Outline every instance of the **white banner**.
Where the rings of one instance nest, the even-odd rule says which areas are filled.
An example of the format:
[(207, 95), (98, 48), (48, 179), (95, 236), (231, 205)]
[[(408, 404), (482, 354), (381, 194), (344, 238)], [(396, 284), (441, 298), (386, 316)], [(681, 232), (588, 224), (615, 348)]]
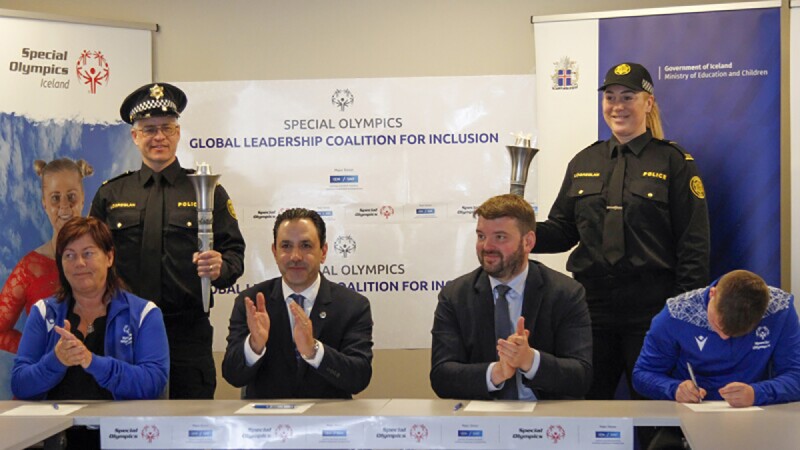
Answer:
[(123, 98), (135, 88), (151, 80), (151, 31), (15, 18), (0, 17), (0, 172), (0, 207), (3, 212), (3, 229), (0, 234), (0, 282), (3, 286), (0, 296), (0, 398), (10, 398), (10, 370), (27, 313), (38, 298), (54, 293), (42, 287), (55, 278), (55, 261), (36, 252), (53, 237), (53, 229), (44, 210), (41, 182), (34, 170), (34, 160), (52, 161), (57, 158), (85, 159), (94, 169), (94, 175), (84, 180), (84, 214), (88, 213), (91, 200), (102, 181), (140, 164), (139, 152), (131, 142), (128, 125), (120, 122), (118, 110)]
[(553, 448), (579, 450), (599, 449), (610, 450), (630, 449), (633, 445), (633, 421), (629, 418), (501, 417), (478, 416), (460, 417), (397, 417), (393, 416), (289, 417), (285, 416), (245, 417), (228, 416), (224, 417), (117, 417), (100, 419), (101, 443), (103, 448), (114, 449), (178, 448), (232, 448), (337, 449), (360, 448), (389, 449), (512, 449)]
[[(234, 288), (218, 293), (211, 318), (216, 329), (214, 351), (223, 351), (231, 306), (236, 294), (250, 285), (279, 275), (270, 250), (274, 218), (284, 209), (299, 206), (317, 210), (327, 223), (328, 258), (322, 269), (324, 276), (366, 295), (371, 300), (376, 348), (428, 348), (436, 297), (444, 283), (475, 268), (473, 209), (492, 195), (509, 192), (510, 160), (505, 146), (515, 143), (511, 133), (535, 133), (534, 76), (494, 76), (483, 77), (176, 83), (186, 92), (190, 102), (182, 118), (182, 138), (178, 156), (184, 167), (207, 161), (231, 195), (247, 245), (245, 273)], [(525, 198), (533, 204), (537, 196), (534, 159)]]

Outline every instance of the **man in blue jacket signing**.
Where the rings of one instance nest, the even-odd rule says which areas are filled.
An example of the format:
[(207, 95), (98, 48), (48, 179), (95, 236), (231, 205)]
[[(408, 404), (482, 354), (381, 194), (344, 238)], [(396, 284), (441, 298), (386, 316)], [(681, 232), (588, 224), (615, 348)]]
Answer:
[(792, 295), (779, 289), (770, 287), (756, 274), (741, 269), (726, 274), (707, 288), (691, 291), (668, 300), (664, 309), (654, 318), (633, 372), (633, 385), (638, 392), (651, 399), (674, 400), (683, 403), (696, 403), (705, 399), (726, 401), (733, 407), (743, 407), (800, 401), (800, 329)]

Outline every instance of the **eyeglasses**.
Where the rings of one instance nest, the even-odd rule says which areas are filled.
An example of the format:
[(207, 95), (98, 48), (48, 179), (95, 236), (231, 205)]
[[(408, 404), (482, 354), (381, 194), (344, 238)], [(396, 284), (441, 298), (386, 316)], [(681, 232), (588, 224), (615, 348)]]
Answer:
[(166, 137), (170, 137), (175, 135), (179, 128), (179, 125), (171, 124), (166, 124), (158, 126), (147, 126), (139, 128), (136, 128), (144, 137), (151, 138), (157, 135), (159, 131)]

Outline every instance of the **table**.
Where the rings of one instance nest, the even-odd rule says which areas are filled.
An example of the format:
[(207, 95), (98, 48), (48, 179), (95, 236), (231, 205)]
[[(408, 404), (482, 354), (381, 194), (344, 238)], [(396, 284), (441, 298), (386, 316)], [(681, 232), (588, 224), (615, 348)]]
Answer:
[(0, 447), (5, 449), (16, 450), (23, 449), (42, 441), (47, 438), (69, 428), (73, 425), (73, 419), (67, 416), (51, 417), (38, 417), (34, 418), (24, 417), (8, 417), (2, 416), (0, 420)]
[[(682, 405), (669, 401), (540, 401), (531, 414), (497, 414), (473, 413), (461, 410), (454, 414), (453, 406), (457, 401), (449, 400), (399, 399), (361, 399), (348, 401), (334, 400), (308, 400), (316, 403), (301, 415), (289, 416), (238, 416), (234, 412), (250, 402), (242, 400), (172, 400), (95, 402), (67, 417), (0, 417), (0, 433), (4, 436), (3, 445), (13, 448), (23, 448), (72, 425), (99, 425), (102, 420), (110, 418), (194, 418), (199, 423), (216, 420), (231, 423), (254, 421), (273, 424), (278, 417), (282, 422), (329, 418), (357, 426), (374, 426), (376, 421), (449, 420), (457, 419), (477, 423), (543, 418), (629, 418), (635, 426), (681, 426), (694, 450), (706, 450), (726, 448), (745, 449), (767, 448), (772, 449), (800, 449), (800, 403), (767, 406), (764, 411), (720, 413), (696, 413)], [(10, 409), (25, 402), (3, 400), (0, 404), (0, 412)], [(14, 436), (13, 442), (7, 442), (7, 436)], [(329, 444), (327, 448), (336, 448), (335, 444)]]

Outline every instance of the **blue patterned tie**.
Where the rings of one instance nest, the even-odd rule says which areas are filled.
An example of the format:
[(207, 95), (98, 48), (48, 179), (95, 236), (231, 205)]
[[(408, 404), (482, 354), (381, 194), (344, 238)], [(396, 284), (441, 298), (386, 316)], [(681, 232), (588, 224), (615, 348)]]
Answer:
[[(506, 295), (511, 288), (506, 285), (496, 285), (497, 297), (495, 303), (495, 329), (496, 339), (507, 339), (513, 333), (512, 329), (508, 303)], [(503, 388), (498, 393), (498, 398), (506, 400), (515, 400), (519, 398), (517, 387), (516, 373), (512, 377), (505, 381)]]

